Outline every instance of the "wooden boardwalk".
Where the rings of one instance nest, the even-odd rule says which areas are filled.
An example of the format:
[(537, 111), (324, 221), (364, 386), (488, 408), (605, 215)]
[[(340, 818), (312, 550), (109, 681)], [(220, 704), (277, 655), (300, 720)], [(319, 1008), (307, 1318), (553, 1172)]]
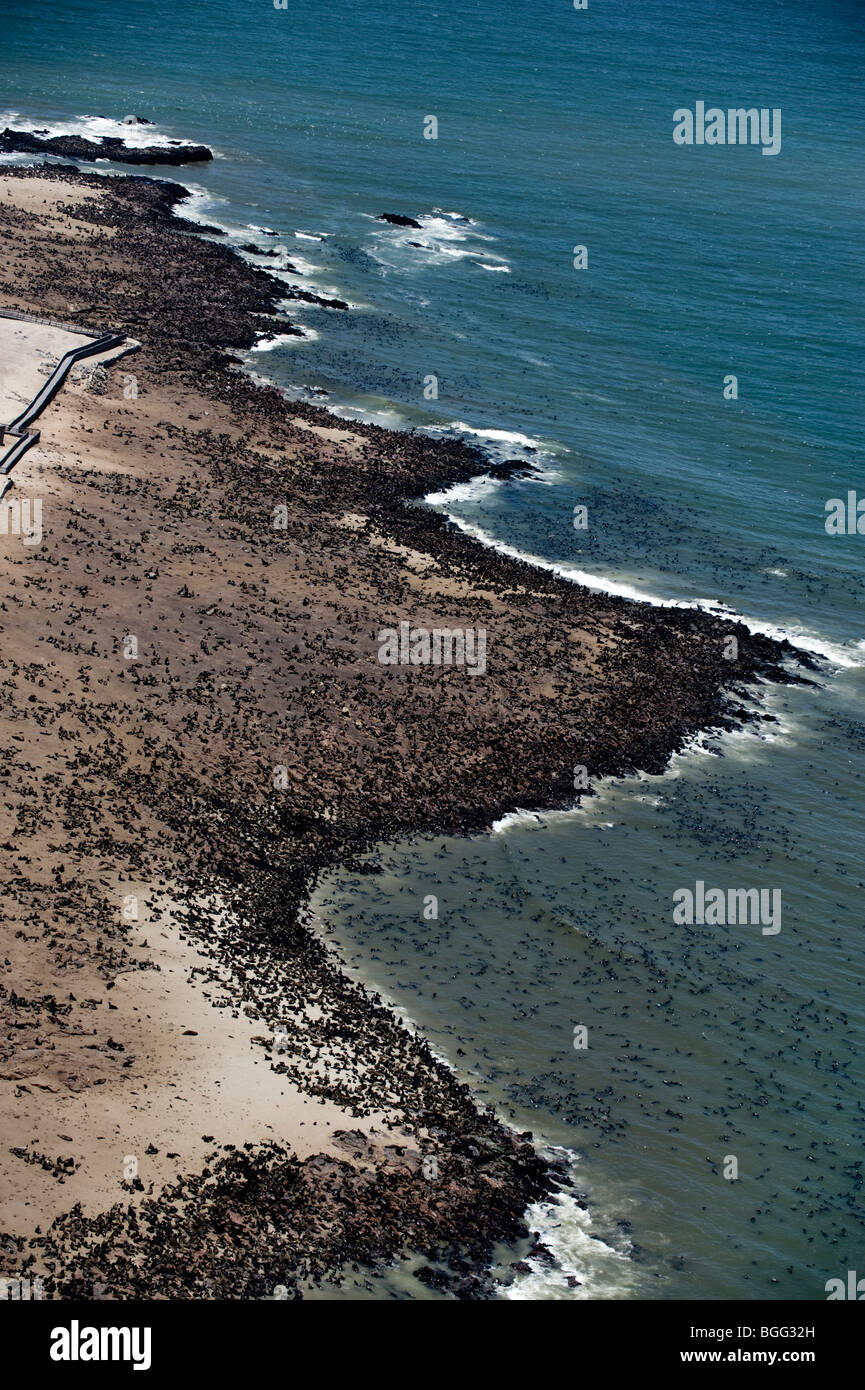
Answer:
[(61, 388), (69, 371), (79, 360), (109, 361), (138, 346), (119, 334), (96, 335), (57, 324), (0, 314), (0, 499), (11, 485), (11, 473), (23, 454), (39, 440), (39, 432), (30, 427)]

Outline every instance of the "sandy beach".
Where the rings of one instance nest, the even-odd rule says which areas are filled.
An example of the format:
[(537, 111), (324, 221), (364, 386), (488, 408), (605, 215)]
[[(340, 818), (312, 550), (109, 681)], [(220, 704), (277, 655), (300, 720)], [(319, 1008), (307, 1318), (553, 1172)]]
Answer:
[[(492, 1244), (524, 1238), (523, 1211), (562, 1179), (530, 1143), (475, 1107), (469, 1092), (383, 1004), (351, 984), (303, 911), (321, 869), (368, 856), (378, 842), (420, 831), (480, 832), (510, 810), (572, 805), (577, 764), (589, 777), (662, 767), (695, 729), (743, 720), (734, 693), (755, 678), (781, 679), (782, 646), (697, 611), (634, 604), (587, 590), (485, 549), (412, 500), (486, 470), (484, 457), (465, 446), (343, 422), (248, 380), (235, 357), (261, 334), (290, 331), (275, 309), (286, 288), (174, 215), (179, 186), (131, 177), (107, 179), (56, 167), (0, 173), (0, 224), (5, 250), (0, 309), (126, 335), (141, 347), (107, 367), (79, 366), (39, 422), (41, 439), (14, 470), (14, 495), (42, 502), (42, 543), (0, 534), (0, 584), (4, 809), (0, 1077), (0, 1273), (39, 1272), (53, 1297), (263, 1297), (413, 1250), (442, 1268), (443, 1285), (462, 1297), (485, 1297)], [(380, 664), (378, 632), (406, 621), (417, 627), (485, 630), (487, 670)], [(23, 400), (42, 378), (0, 338), (0, 399)], [(45, 327), (45, 361), (63, 348)], [(736, 662), (723, 658), (728, 636), (738, 639)]]

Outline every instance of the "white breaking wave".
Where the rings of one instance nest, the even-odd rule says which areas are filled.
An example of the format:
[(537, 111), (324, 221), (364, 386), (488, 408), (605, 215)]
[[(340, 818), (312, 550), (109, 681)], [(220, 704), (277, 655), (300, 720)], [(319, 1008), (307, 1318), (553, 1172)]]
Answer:
[[(718, 599), (676, 599), (651, 593), (628, 581), (596, 576), (570, 562), (553, 562), (500, 541), (478, 525), (448, 512), (448, 519), (460, 529), (484, 545), (500, 553), (553, 573), (592, 590), (658, 607), (665, 607), (702, 610), (716, 617), (742, 623), (751, 633), (789, 642), (792, 646), (824, 658), (835, 666), (849, 668), (865, 665), (865, 643), (859, 641), (848, 646), (829, 640), (807, 629), (796, 627), (784, 627), (742, 614)], [(445, 505), (456, 498), (456, 489), (430, 494), (423, 500), (434, 505)]]
[[(435, 426), (425, 427), (422, 432), (437, 437), (462, 434), (482, 441), (486, 452), (499, 462), (514, 462), (515, 456), (523, 455), (523, 461), (532, 468), (531, 479), (533, 483), (550, 486), (562, 481), (562, 473), (552, 464), (555, 459), (569, 454), (569, 450), (555, 440), (534, 438), (519, 432), (492, 428), (475, 427), (458, 420)], [(444, 505), (457, 500), (468, 500), (471, 495), (463, 491), (476, 485), (485, 489), (502, 485), (505, 480), (491, 475), (482, 475), (466, 484), (457, 484), (442, 491), (429, 494), (424, 500), (433, 505)]]
[[(324, 298), (339, 299), (349, 304), (349, 310), (357, 307), (347, 299), (340, 288), (312, 279), (323, 269), (299, 256), (281, 240), (277, 239), (279, 234), (257, 224), (238, 224), (221, 216), (221, 209), (227, 205), (228, 199), (211, 193), (201, 186), (185, 181), (190, 194), (178, 204), (176, 210), (178, 215), (199, 225), (206, 236), (208, 225), (226, 234), (220, 238), (220, 244), (229, 245), (246, 261), (269, 275), (278, 283), (293, 285), (300, 277), (308, 282), (304, 288)], [(249, 232), (272, 235), (259, 254), (242, 249), (250, 242)], [(297, 301), (285, 300), (278, 307), (289, 316), (296, 308)], [(318, 335), (311, 330), (306, 330), (308, 342)], [(279, 253), (276, 257), (266, 254), (272, 251)], [(254, 350), (263, 350), (260, 342)]]
[(543, 441), (518, 432), (514, 432), (501, 429), (474, 427), (462, 421), (452, 421), (444, 428), (476, 436), (489, 441), (512, 445), (527, 449), (542, 451), (549, 449), (551, 445), (549, 441)]
[(177, 215), (187, 220), (201, 224), (206, 231), (206, 225), (215, 226), (229, 236), (236, 234), (233, 224), (220, 219), (215, 210), (226, 205), (228, 200), (212, 193), (198, 185), (185, 180), (185, 185), (189, 191), (189, 195), (178, 203), (175, 208)]
[(582, 805), (576, 805), (571, 808), (557, 810), (539, 811), (528, 811), (520, 808), (508, 813), (492, 823), (491, 834), (504, 834), (513, 829), (531, 824), (541, 825), (571, 818), (584, 812)]
[[(455, 486), (446, 493), (448, 500), (464, 502), (473, 502), (482, 500), (488, 497), (489, 493), (500, 488), (504, 481), (489, 474), (483, 474)], [(424, 500), (431, 503), (446, 494), (432, 494)]]
[(62, 121), (50, 123), (42, 123), (26, 117), (16, 111), (0, 112), (0, 126), (21, 132), (37, 133), (52, 138), (58, 136), (77, 136), (97, 141), (105, 137), (123, 139), (127, 145), (136, 148), (151, 146), (168, 147), (178, 144), (200, 143), (199, 141), (170, 134), (155, 124), (127, 124), (125, 119), (116, 119), (85, 114)]
[[(456, 213), (442, 213), (437, 210), (432, 214), (422, 215), (416, 218), (421, 227), (403, 227), (373, 219), (378, 224), (374, 234), (375, 249), (372, 253), (379, 263), (392, 269), (407, 270), (417, 261), (406, 259), (406, 252), (424, 251), (424, 264), (435, 264), (458, 260), (469, 259), (487, 269), (506, 271), (510, 269), (505, 258), (477, 245), (478, 242), (493, 243), (497, 238), (479, 230), (476, 224)], [(482, 254), (484, 261), (478, 259)]]
[(269, 337), (265, 337), (256, 342), (249, 350), (251, 352), (261, 352), (270, 351), (275, 348), (299, 341), (296, 334), (278, 334)]
[(311, 262), (293, 252), (286, 251), (287, 258), (290, 258), (291, 265), (295, 268), (296, 272), (304, 276), (310, 276), (321, 271), (322, 267)]
[[(545, 1301), (629, 1298), (634, 1296), (639, 1271), (627, 1249), (618, 1250), (594, 1233), (591, 1212), (579, 1205), (576, 1198), (564, 1189), (554, 1200), (532, 1204), (523, 1215), (531, 1230), (535, 1231), (554, 1259), (554, 1265), (530, 1256), (525, 1260), (532, 1272), (519, 1274), (503, 1292), (504, 1298), (515, 1301), (541, 1300)], [(569, 1275), (574, 1284), (567, 1283)]]
[(437, 207), (432, 210), (435, 216), (447, 218), (473, 226), (476, 225), (473, 219), (457, 211), (447, 211)]
[(599, 779), (572, 807), (534, 811), (517, 808), (493, 822), (490, 834), (505, 835), (514, 829), (541, 828), (549, 824), (582, 819), (588, 829), (611, 829), (618, 823), (630, 821), (629, 803), (634, 801), (658, 807), (665, 802), (669, 782), (687, 773), (689, 763), (696, 758), (724, 756), (751, 760), (759, 745), (795, 741), (798, 727), (786, 707), (785, 687), (769, 685), (759, 687), (753, 698), (736, 697), (738, 704), (752, 714), (774, 713), (774, 720), (769, 723), (753, 720), (743, 725), (727, 729), (716, 727), (698, 731), (686, 739), (680, 749), (672, 753), (667, 766), (661, 773), (637, 772), (624, 776), (606, 776)]

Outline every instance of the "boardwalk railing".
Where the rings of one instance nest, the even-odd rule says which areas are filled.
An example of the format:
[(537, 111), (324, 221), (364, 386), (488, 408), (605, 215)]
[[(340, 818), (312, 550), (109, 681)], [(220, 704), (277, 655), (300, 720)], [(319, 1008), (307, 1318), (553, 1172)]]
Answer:
[(8, 476), (21, 458), (40, 438), (39, 431), (28, 432), (28, 427), (48, 406), (61, 388), (71, 368), (83, 359), (109, 351), (124, 344), (127, 340), (123, 334), (108, 333), (79, 347), (69, 350), (60, 360), (48, 379), (29, 406), (6, 426), (0, 425), (0, 450), (4, 434), (15, 436), (15, 442), (0, 455), (0, 498), (9, 486)]

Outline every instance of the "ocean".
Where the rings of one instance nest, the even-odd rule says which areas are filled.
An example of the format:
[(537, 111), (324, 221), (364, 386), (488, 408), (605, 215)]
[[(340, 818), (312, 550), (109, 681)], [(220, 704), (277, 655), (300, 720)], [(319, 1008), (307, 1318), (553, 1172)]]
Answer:
[[(486, 1103), (570, 1161), (575, 1191), (529, 1214), (554, 1256), (514, 1275), (502, 1296), (516, 1298), (825, 1299), (825, 1281), (865, 1267), (863, 1212), (863, 774), (863, 535), (827, 532), (826, 502), (865, 494), (862, 464), (862, 84), (865, 14), (856, 3), (673, 3), (459, 0), (443, 3), (239, 0), (124, 6), (93, 0), (46, 6), (6, 0), (1, 126), (130, 135), (116, 124), (131, 113), (150, 118), (131, 138), (204, 142), (217, 153), (211, 165), (146, 170), (185, 183), (193, 197), (180, 211), (280, 253), (253, 261), (316, 293), (348, 301), (349, 311), (292, 303), (305, 338), (268, 339), (246, 356), (250, 371), (346, 417), (473, 438), (494, 460), (523, 459), (532, 473), (507, 482), (484, 479), (429, 501), (482, 541), (610, 591), (659, 603), (704, 603), (792, 641), (820, 658), (808, 684), (752, 691), (765, 718), (739, 734), (707, 734), (674, 758), (666, 774), (607, 782), (572, 812), (510, 816), (486, 836), (383, 846), (381, 876), (331, 875), (314, 906), (353, 970), (405, 1012)], [(674, 111), (695, 106), (781, 110), (781, 148), (674, 144)], [(674, 894), (694, 885), (781, 893), (781, 927), (675, 922)], [(347, 1285), (351, 1297), (418, 1297), (419, 1284), (402, 1270)], [(381, 223), (383, 212), (412, 217), (420, 227)], [(427, 895), (438, 897), (438, 918), (422, 914)]]

